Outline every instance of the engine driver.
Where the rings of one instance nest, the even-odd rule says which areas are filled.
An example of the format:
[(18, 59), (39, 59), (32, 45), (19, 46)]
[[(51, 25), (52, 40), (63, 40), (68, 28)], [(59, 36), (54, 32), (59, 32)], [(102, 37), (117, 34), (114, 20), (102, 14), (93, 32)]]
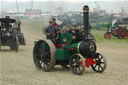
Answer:
[(57, 30), (56, 26), (54, 26), (52, 21), (49, 21), (49, 25), (45, 30), (47, 40), (48, 39), (52, 39), (56, 37)]
[(54, 18), (52, 18), (53, 25), (57, 27), (55, 28), (58, 28), (59, 30), (59, 26), (56, 22), (56, 19)]

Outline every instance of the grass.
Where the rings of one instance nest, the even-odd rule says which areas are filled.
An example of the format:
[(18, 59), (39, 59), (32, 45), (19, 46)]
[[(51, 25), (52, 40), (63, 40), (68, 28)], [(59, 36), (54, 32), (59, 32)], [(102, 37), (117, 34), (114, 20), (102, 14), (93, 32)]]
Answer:
[[(42, 30), (44, 26), (45, 28), (48, 24), (48, 20), (44, 19), (45, 20), (41, 19), (24, 19), (23, 21), (22, 19), (22, 24), (25, 24), (23, 26), (29, 31), (37, 33), (42, 33)], [(109, 40), (106, 40), (104, 37), (104, 33), (106, 32), (107, 28), (105, 29), (100, 30), (92, 29), (92, 31), (91, 31), (94, 36), (95, 36), (97, 44), (98, 43), (104, 42), (108, 43), (106, 42), (111, 42), (119, 44), (124, 43), (128, 43), (128, 39), (118, 39), (117, 37), (113, 37)]]

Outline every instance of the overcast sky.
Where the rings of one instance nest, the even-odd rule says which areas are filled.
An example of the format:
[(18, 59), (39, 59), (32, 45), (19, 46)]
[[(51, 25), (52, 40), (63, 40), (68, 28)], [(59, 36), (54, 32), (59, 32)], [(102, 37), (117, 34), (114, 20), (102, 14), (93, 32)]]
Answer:
[[(49, 7), (49, 3), (44, 4), (43, 5), (44, 1), (53, 2), (55, 2), (53, 3), (57, 5), (55, 6), (62, 7), (64, 10), (71, 11), (69, 10), (74, 11), (80, 11), (83, 5), (87, 4), (88, 5), (89, 5), (91, 11), (97, 6), (95, 5), (99, 5), (101, 8), (101, 9), (109, 11), (112, 11), (113, 9), (113, 12), (120, 12), (121, 8), (123, 8), (128, 11), (128, 0), (34, 0), (32, 1), (35, 2), (33, 5), (34, 8), (37, 9), (42, 9), (42, 11), (45, 11), (50, 9)], [(2, 10), (5, 10), (9, 12), (16, 11), (17, 11), (16, 8), (16, 0), (4, 0), (0, 0), (0, 11), (2, 7)], [(31, 7), (31, 3), (30, 3), (32, 0), (17, 0), (18, 2), (19, 7), (20, 11), (23, 11), (21, 12), (26, 11), (24, 10)], [(64, 1), (67, 3), (60, 3), (62, 2), (58, 3), (53, 1)], [(36, 3), (38, 1), (42, 1), (41, 3), (39, 2), (40, 3)], [(2, 6), (1, 4), (2, 1)], [(69, 1), (71, 2), (68, 2)]]
[[(86, 0), (32, 0), (35, 1), (70, 1), (77, 2), (84, 1), (88, 1)], [(16, 0), (20, 2), (27, 1), (32, 1), (30, 0)], [(1, 1), (17, 1), (15, 0), (0, 0)]]
[[(128, 0), (32, 0), (35, 1), (71, 1), (75, 2), (86, 1), (84, 2), (91, 1), (128, 1)], [(30, 0), (16, 0), (20, 2), (23, 1), (21, 2), (26, 1), (32, 1)], [(0, 0), (1, 1), (17, 1), (15, 0)]]

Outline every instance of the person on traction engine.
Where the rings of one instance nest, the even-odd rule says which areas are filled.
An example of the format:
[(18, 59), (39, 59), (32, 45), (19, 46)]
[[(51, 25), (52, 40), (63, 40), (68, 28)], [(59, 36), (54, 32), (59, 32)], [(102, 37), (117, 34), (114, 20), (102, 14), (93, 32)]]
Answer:
[(55, 28), (59, 28), (59, 26), (56, 22), (56, 19), (54, 18), (52, 18), (53, 25), (57, 27)]
[(45, 30), (47, 40), (48, 39), (52, 39), (56, 37), (57, 30), (56, 26), (54, 26), (52, 21), (49, 21), (49, 25)]

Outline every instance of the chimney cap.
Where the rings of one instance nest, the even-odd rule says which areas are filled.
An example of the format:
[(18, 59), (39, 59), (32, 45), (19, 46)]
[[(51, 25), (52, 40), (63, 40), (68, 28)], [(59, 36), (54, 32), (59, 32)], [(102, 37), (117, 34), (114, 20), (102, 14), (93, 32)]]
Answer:
[(83, 8), (83, 10), (89, 10), (88, 4), (87, 6), (86, 4)]

